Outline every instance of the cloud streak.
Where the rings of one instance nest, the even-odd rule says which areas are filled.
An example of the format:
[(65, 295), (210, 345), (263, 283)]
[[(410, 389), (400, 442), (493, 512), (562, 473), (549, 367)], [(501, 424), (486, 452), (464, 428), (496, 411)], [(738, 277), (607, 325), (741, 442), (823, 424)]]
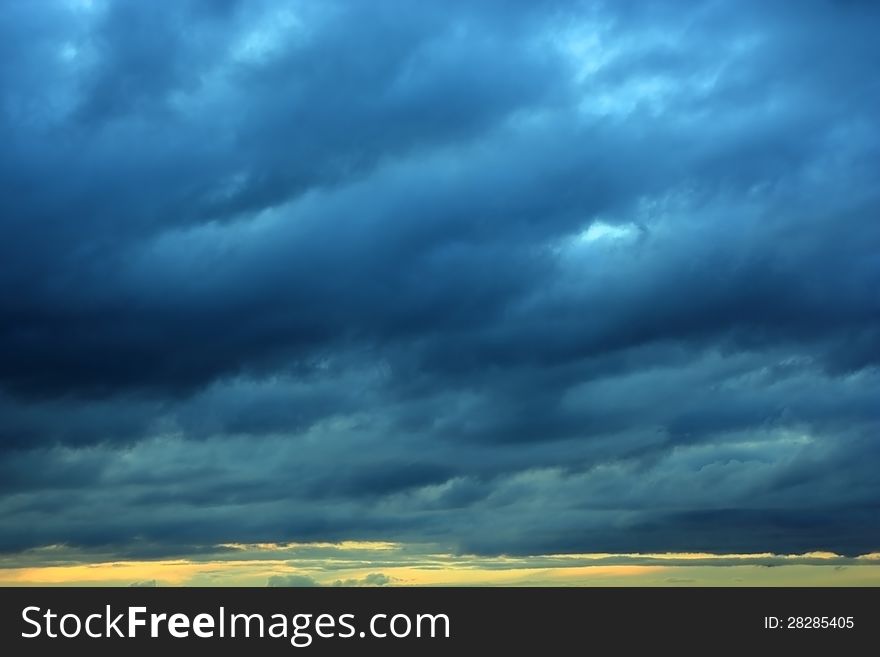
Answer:
[[(281, 587), (446, 586), (668, 586), (672, 585), (763, 586), (876, 585), (880, 576), (877, 553), (852, 558), (825, 552), (794, 555), (756, 554), (563, 554), (516, 557), (505, 556), (453, 555), (437, 551), (438, 546), (423, 544), (384, 544), (348, 542), (339, 544), (315, 543), (241, 545), (220, 547), (189, 559), (105, 562), (101, 553), (84, 553), (57, 546), (30, 551), (16, 558), (13, 567), (0, 561), (0, 584), (86, 585), (98, 583), (126, 586), (227, 586), (232, 585)], [(128, 582), (143, 576), (151, 579)]]

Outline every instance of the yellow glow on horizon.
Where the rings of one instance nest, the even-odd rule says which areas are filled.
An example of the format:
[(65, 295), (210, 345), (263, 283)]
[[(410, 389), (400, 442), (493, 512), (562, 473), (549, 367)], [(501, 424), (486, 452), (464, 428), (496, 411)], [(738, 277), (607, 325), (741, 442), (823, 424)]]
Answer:
[[(77, 585), (128, 585), (132, 583), (153, 580), (167, 586), (210, 585), (211, 580), (220, 585), (264, 585), (270, 576), (307, 574), (323, 585), (332, 585), (335, 580), (359, 580), (378, 569), (363, 568), (324, 572), (317, 569), (293, 569), (286, 560), (211, 561), (165, 560), (118, 562), (0, 569), (0, 586)], [(663, 571), (666, 567), (643, 565), (606, 565), (553, 568), (523, 568), (509, 569), (477, 568), (465, 565), (449, 564), (440, 569), (400, 566), (385, 567), (380, 570), (399, 586), (432, 586), (443, 585), (466, 586), (484, 585), (491, 586), (517, 585), (538, 577), (551, 584), (564, 585), (572, 578), (594, 578), (598, 581), (609, 578), (638, 576)]]
[(274, 574), (275, 570), (286, 567), (286, 562), (279, 560), (243, 561), (221, 561), (199, 562), (180, 559), (178, 560), (107, 562), (103, 563), (11, 568), (0, 570), (0, 585), (60, 585), (82, 583), (101, 582), (109, 585), (130, 583), (158, 579), (169, 585), (185, 585), (195, 576), (222, 569), (232, 573), (247, 566), (253, 569), (256, 563), (268, 575)]
[[(714, 586), (835, 585), (843, 586), (880, 585), (880, 552), (848, 558), (828, 552), (811, 552), (800, 555), (681, 553), (643, 554), (617, 554), (609, 553), (487, 557), (431, 553), (397, 543), (348, 541), (340, 543), (228, 544), (222, 546), (236, 550), (232, 559), (221, 553), (202, 560), (181, 558), (158, 560), (113, 560), (85, 563), (74, 558), (19, 566), (12, 563), (0, 568), (0, 586), (128, 585), (146, 582), (164, 586), (265, 586), (273, 577), (306, 576), (322, 586), (367, 583), (366, 576), (380, 572), (398, 586), (633, 586), (710, 585)], [(60, 545), (29, 552), (56, 555), (65, 549)], [(642, 559), (643, 563), (608, 563), (614, 559)], [(368, 554), (372, 549), (383, 553), (381, 557)], [(774, 560), (772, 568), (766, 568), (768, 558)]]

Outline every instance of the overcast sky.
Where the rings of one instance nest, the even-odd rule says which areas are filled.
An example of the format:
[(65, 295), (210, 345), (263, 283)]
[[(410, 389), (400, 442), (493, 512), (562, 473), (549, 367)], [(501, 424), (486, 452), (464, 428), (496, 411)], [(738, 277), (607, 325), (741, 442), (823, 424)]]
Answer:
[(128, 560), (193, 555), (230, 543), (390, 541), (485, 556), (609, 552), (797, 553), (821, 549), (852, 556), (880, 549), (880, 39), (879, 5), (858, 0), (655, 2), (180, 1), (10, 0), (0, 16), (0, 552), (10, 555), (53, 544)]

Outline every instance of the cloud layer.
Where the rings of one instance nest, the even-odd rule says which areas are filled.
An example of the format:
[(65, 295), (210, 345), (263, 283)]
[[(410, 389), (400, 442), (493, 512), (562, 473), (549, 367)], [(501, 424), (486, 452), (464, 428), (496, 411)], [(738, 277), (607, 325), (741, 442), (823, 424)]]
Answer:
[(0, 24), (0, 552), (62, 544), (136, 559), (197, 554), (223, 543), (373, 540), (439, 544), (451, 552), (518, 555), (578, 552), (868, 553), (880, 548), (880, 228), (877, 7), (867, 2), (582, 2), (180, 2), (173, 5), (73, 0), (50, 3), (11, 2)]

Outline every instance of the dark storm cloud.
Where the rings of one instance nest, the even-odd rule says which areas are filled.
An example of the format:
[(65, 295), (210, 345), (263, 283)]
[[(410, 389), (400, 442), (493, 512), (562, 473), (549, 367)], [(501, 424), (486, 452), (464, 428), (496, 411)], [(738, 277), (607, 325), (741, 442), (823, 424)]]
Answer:
[(12, 3), (0, 24), (0, 204), (0, 506), (3, 550), (64, 543), (132, 555), (182, 554), (225, 542), (370, 539), (436, 542), (457, 550), (500, 553), (663, 550), (764, 551), (831, 549), (847, 554), (878, 548), (876, 479), (880, 350), (880, 226), (874, 173), (880, 164), (879, 89), (873, 81), (878, 12), (868, 3), (626, 3), (184, 2), (173, 5), (72, 0), (50, 4)]

